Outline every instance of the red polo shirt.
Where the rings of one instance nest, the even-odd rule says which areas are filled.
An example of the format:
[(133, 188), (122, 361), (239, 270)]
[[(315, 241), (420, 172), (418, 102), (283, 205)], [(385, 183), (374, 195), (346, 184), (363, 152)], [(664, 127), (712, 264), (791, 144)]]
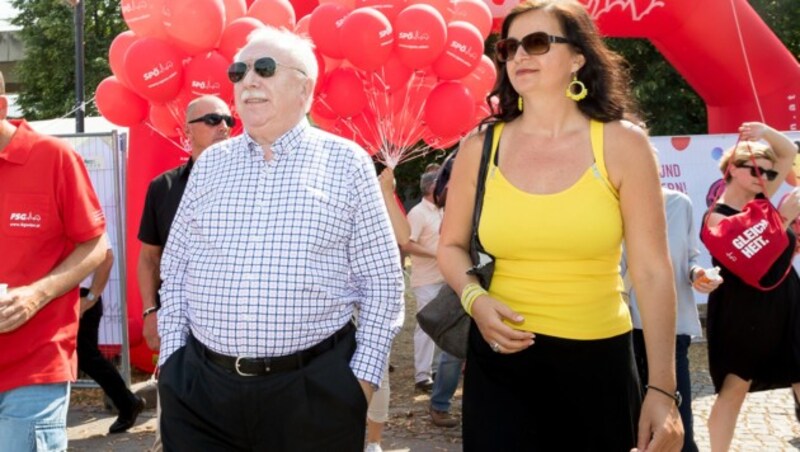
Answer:
[[(105, 231), (105, 220), (81, 157), (64, 141), (35, 133), (24, 121), (12, 122), (18, 127), (9, 144), (0, 151), (0, 283), (8, 283), (10, 288), (31, 284), (49, 273), (72, 252), (77, 244), (97, 237)], [(26, 323), (12, 332), (0, 334), (0, 392), (26, 385), (71, 381), (76, 379), (77, 371), (76, 340), (79, 321), (78, 287), (48, 304)]]

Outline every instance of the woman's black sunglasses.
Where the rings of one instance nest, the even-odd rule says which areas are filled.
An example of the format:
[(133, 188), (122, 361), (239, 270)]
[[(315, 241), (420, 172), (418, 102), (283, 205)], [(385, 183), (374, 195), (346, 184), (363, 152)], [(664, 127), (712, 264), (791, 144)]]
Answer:
[(508, 38), (497, 41), (495, 47), (496, 58), (498, 62), (503, 63), (513, 58), (521, 44), (525, 52), (529, 55), (539, 55), (546, 54), (550, 49), (550, 43), (562, 43), (567, 44), (571, 42), (563, 37), (550, 35), (544, 32), (535, 32), (525, 36), (520, 40), (513, 38)]
[[(263, 57), (254, 60), (252, 66), (254, 71), (262, 78), (268, 78), (274, 75), (278, 66), (283, 66), (297, 71), (304, 75), (307, 75), (304, 71), (298, 68), (279, 63), (271, 57)], [(231, 82), (237, 83), (244, 78), (249, 68), (248, 64), (244, 62), (233, 62), (228, 69), (228, 76)]]
[(766, 177), (768, 181), (773, 181), (778, 177), (778, 172), (774, 170), (765, 169), (760, 166), (756, 167), (749, 165), (741, 164), (735, 166), (742, 168), (749, 168), (751, 177), (759, 177), (759, 172)]
[(209, 126), (215, 126), (219, 125), (223, 120), (229, 129), (235, 125), (235, 120), (232, 116), (226, 115), (222, 115), (215, 113), (209, 113), (207, 114), (192, 120), (188, 121), (188, 123), (195, 123), (202, 122)]

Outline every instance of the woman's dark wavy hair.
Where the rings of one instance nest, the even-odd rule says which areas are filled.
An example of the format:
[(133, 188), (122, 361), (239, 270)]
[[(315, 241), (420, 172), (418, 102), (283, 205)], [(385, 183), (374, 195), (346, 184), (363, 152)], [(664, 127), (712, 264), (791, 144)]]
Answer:
[[(585, 56), (585, 64), (578, 70), (577, 78), (585, 84), (588, 90), (588, 97), (578, 102), (578, 108), (588, 117), (603, 122), (619, 120), (629, 115), (638, 115), (638, 109), (629, 89), (630, 79), (624, 59), (605, 45), (586, 9), (576, 0), (528, 0), (515, 7), (503, 21), (500, 39), (506, 39), (511, 24), (519, 15), (536, 10), (543, 10), (554, 15), (559, 22), (574, 50)], [(518, 106), (518, 95), (511, 84), (505, 69), (505, 63), (498, 63), (495, 58), (498, 75), (494, 88), (487, 97), (487, 102), (492, 109), (490, 98), (497, 95), (499, 102), (494, 114), (487, 118), (484, 122), (510, 121), (521, 115)]]

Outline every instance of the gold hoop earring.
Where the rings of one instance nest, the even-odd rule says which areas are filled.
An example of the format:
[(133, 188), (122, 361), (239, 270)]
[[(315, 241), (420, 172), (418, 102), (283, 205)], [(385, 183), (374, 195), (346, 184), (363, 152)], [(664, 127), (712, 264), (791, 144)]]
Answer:
[(577, 79), (577, 74), (573, 74), (573, 80), (569, 84), (566, 90), (566, 96), (576, 102), (577, 102), (587, 97), (588, 93), (588, 89), (586, 88), (585, 84)]
[(517, 105), (520, 112), (524, 111), (523, 110), (523, 98), (520, 96), (519, 95)]

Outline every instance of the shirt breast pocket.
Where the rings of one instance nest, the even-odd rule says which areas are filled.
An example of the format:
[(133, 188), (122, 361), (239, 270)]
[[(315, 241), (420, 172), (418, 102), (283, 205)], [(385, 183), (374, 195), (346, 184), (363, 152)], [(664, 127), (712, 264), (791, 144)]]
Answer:
[(49, 196), (41, 194), (26, 194), (10, 193), (5, 195), (0, 204), (0, 226), (4, 234), (14, 237), (44, 239), (53, 235), (60, 221), (55, 208), (53, 201)]

